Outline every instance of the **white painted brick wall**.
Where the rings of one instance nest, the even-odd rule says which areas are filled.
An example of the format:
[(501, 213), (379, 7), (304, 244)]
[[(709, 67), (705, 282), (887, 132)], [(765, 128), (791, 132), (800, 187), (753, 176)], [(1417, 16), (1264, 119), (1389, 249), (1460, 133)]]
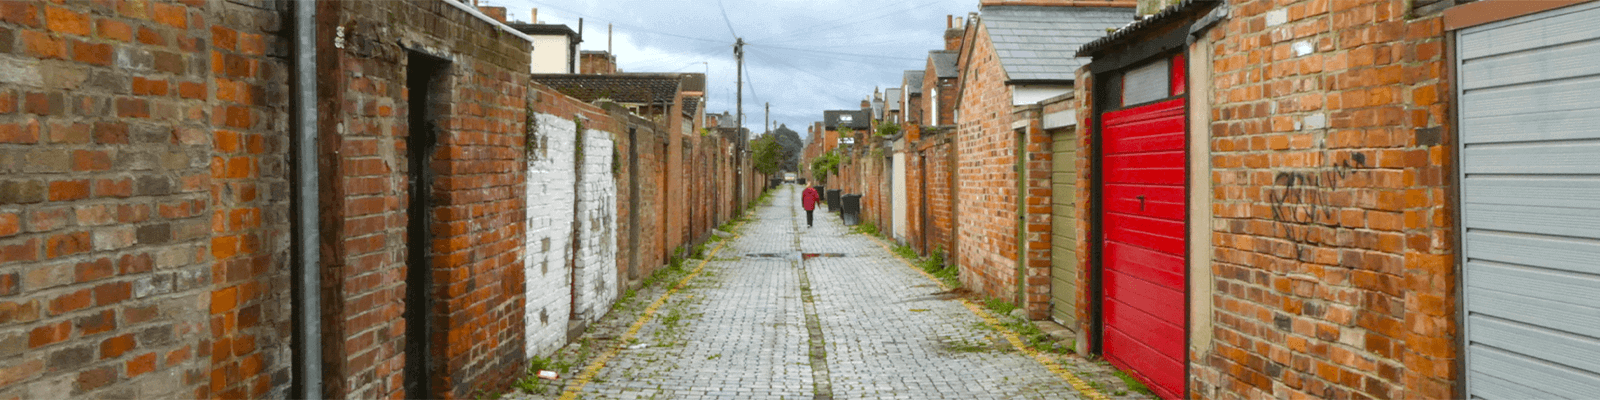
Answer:
[(569, 260), (571, 249), (570, 241), (575, 175), (573, 164), (576, 124), (572, 120), (540, 113), (535, 119), (541, 148), (531, 150), (527, 173), (525, 291), (526, 350), (528, 357), (551, 354), (565, 344), (571, 303)]
[(577, 316), (587, 322), (594, 322), (606, 314), (617, 297), (618, 277), (616, 266), (617, 246), (616, 202), (617, 189), (612, 169), (614, 143), (612, 133), (587, 129), (584, 145), (585, 164), (579, 198), (581, 251), (578, 266), (576, 294)]
[[(577, 298), (577, 314), (582, 321), (593, 322), (604, 316), (618, 296), (616, 265), (616, 183), (611, 171), (614, 143), (610, 132), (586, 129), (584, 156), (584, 183), (575, 194), (574, 184), (577, 177), (574, 166), (576, 126), (573, 120), (549, 114), (536, 114), (536, 122), (540, 145), (529, 158), (527, 175), (526, 284), (526, 348), (528, 357), (552, 354), (566, 343), (566, 331), (572, 310), (575, 281)], [(571, 238), (575, 202), (578, 206), (580, 247), (578, 252), (576, 281), (568, 266), (573, 259)]]

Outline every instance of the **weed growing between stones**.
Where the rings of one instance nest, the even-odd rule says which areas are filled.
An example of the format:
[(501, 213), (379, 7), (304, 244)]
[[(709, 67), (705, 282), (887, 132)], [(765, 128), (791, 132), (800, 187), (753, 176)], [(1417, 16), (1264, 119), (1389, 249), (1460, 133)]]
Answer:
[(871, 236), (880, 236), (880, 231), (871, 221), (863, 221), (851, 229), (852, 233), (859, 233)]
[(984, 301), (985, 308), (998, 315), (1002, 325), (1019, 335), (1029, 347), (1042, 352), (1062, 354), (1068, 354), (1073, 353), (1073, 346), (1064, 346), (1056, 342), (1046, 333), (1028, 319), (1010, 317), (1010, 313), (1020, 308), (1004, 299), (991, 298)]
[[(1125, 372), (1117, 368), (1113, 373), (1113, 375), (1122, 380), (1127, 387), (1134, 392), (1149, 396), (1154, 396), (1153, 392), (1145, 385)], [(1116, 395), (1125, 395), (1127, 392), (1119, 391)]]

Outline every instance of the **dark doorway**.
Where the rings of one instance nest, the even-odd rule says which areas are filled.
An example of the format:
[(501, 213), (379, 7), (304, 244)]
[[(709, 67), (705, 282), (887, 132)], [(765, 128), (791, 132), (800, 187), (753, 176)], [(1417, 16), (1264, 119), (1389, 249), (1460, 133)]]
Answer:
[(929, 247), (929, 242), (928, 238), (930, 234), (929, 211), (929, 204), (931, 197), (928, 192), (928, 187), (927, 183), (930, 174), (927, 168), (927, 155), (924, 153), (919, 153), (919, 164), (917, 168), (919, 179), (919, 188), (918, 192), (919, 204), (918, 222), (920, 226), (919, 238), (920, 242), (920, 250), (924, 256), (931, 255), (932, 251)]
[(630, 282), (640, 279), (639, 263), (640, 233), (639, 217), (640, 209), (640, 173), (638, 157), (638, 142), (637, 127), (630, 127), (628, 135), (629, 144), (628, 163), (629, 185), (628, 189), (629, 197), (629, 215), (628, 219), (629, 229), (629, 245), (627, 250), (629, 255), (628, 276)]
[(403, 317), (406, 322), (404, 378), (405, 397), (416, 399), (433, 397), (428, 383), (431, 367), (429, 338), (431, 334), (430, 267), (428, 256), (431, 241), (429, 212), (433, 205), (432, 196), (433, 178), (431, 169), (435, 151), (438, 126), (435, 121), (437, 116), (429, 110), (436, 110), (444, 103), (442, 86), (444, 73), (449, 61), (411, 51), (408, 56), (406, 72), (408, 93), (407, 184), (408, 189), (406, 290)]

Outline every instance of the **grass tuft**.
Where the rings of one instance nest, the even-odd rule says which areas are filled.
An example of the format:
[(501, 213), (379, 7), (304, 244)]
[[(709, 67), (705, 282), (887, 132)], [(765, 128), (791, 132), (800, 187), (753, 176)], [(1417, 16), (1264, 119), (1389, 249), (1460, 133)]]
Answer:
[(1148, 387), (1122, 370), (1118, 369), (1113, 372), (1113, 375), (1122, 380), (1129, 389), (1137, 393), (1149, 396), (1153, 396), (1154, 394)]

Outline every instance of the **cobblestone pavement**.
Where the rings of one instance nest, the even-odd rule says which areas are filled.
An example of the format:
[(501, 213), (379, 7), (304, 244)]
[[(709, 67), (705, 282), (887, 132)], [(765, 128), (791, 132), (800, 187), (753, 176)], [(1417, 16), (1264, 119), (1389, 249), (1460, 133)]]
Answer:
[(907, 266), (869, 237), (851, 233), (835, 215), (818, 208), (815, 227), (807, 228), (798, 201), (799, 187), (789, 186), (776, 191), (770, 204), (755, 210), (753, 220), (706, 265), (705, 270), (654, 315), (633, 344), (608, 361), (593, 380), (583, 385), (578, 398), (591, 399), (1075, 399), (1083, 396), (1034, 359), (1010, 348), (996, 331), (960, 303), (941, 295), (941, 287)]

